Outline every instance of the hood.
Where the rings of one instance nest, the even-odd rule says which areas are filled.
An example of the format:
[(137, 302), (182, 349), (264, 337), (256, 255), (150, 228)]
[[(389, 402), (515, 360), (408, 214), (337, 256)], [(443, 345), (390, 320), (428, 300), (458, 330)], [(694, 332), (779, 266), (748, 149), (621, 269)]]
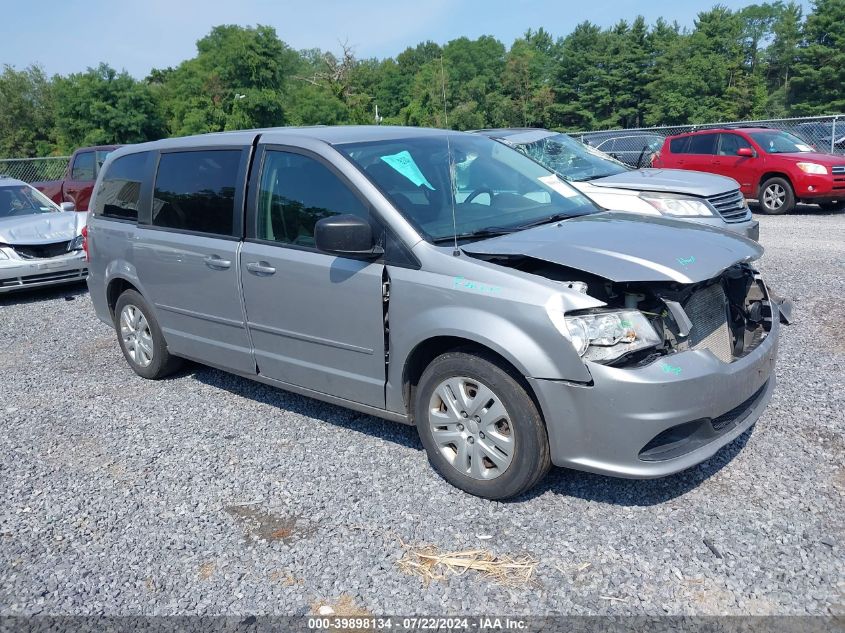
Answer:
[(800, 162), (813, 162), (828, 166), (832, 166), (845, 165), (845, 157), (827, 153), (815, 152), (795, 152), (791, 153), (782, 153), (770, 154), (768, 155), (777, 158), (785, 157)]
[(702, 172), (685, 170), (657, 168), (653, 169), (639, 169), (589, 181), (591, 185), (602, 187), (607, 187), (648, 191), (686, 194), (703, 197), (708, 197), (730, 192), (739, 188), (739, 184), (732, 178)]
[(56, 212), (27, 215), (18, 217), (0, 218), (0, 243), (11, 245), (37, 245), (68, 241), (79, 235), (86, 222), (86, 214), (77, 212)]
[(461, 248), (468, 254), (491, 256), (500, 255), (529, 257), (583, 271), (615, 282), (672, 281), (682, 283), (695, 283), (715, 277), (734, 264), (757, 259), (764, 251), (756, 242), (727, 231), (688, 222), (618, 213), (596, 213), (468, 244)]

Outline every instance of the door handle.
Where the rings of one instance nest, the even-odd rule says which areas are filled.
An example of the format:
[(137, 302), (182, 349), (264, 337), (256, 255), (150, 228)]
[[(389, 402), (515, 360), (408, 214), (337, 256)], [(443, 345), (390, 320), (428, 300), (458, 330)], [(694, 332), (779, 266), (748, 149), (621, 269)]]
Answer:
[(266, 276), (273, 275), (276, 271), (276, 269), (265, 262), (252, 262), (248, 263), (246, 267), (248, 271), (249, 271), (260, 276)]
[(210, 268), (219, 270), (223, 270), (227, 269), (231, 267), (231, 260), (225, 260), (216, 255), (212, 255), (205, 258), (204, 263)]

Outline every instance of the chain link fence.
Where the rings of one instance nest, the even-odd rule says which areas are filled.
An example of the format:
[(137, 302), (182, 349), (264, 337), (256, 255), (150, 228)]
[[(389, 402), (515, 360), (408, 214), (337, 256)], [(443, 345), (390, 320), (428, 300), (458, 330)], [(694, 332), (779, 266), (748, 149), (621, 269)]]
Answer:
[(38, 181), (61, 179), (65, 173), (70, 156), (21, 159), (0, 159), (0, 174), (30, 183)]
[(608, 130), (576, 131), (567, 132), (572, 136), (627, 163), (635, 164), (645, 148), (647, 154), (659, 150), (666, 136), (704, 129), (759, 126), (783, 130), (793, 134), (818, 151), (841, 155), (845, 155), (845, 114), (826, 116), (720, 122), (703, 124)]

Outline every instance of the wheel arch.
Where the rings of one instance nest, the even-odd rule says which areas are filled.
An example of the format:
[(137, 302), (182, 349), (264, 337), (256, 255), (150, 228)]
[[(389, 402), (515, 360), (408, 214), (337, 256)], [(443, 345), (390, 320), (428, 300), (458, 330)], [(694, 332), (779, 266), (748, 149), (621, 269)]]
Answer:
[(767, 171), (761, 175), (756, 187), (755, 198), (760, 195), (763, 184), (772, 178), (781, 178), (787, 181), (795, 194), (795, 187), (793, 181), (786, 173), (778, 171)]
[(453, 335), (436, 335), (419, 342), (411, 351), (406, 358), (403, 366), (402, 377), (402, 395), (405, 408), (411, 421), (413, 421), (413, 405), (414, 391), (425, 369), (438, 357), (449, 352), (461, 351), (469, 353), (475, 353), (497, 362), (517, 380), (532, 399), (542, 415), (542, 408), (534, 390), (526, 379), (525, 372), (504, 354), (487, 344), (466, 337)]
[(120, 296), (127, 290), (134, 290), (143, 296), (143, 294), (136, 284), (123, 277), (114, 277), (108, 282), (106, 290), (106, 297), (107, 303), (112, 319), (114, 318), (116, 304)]

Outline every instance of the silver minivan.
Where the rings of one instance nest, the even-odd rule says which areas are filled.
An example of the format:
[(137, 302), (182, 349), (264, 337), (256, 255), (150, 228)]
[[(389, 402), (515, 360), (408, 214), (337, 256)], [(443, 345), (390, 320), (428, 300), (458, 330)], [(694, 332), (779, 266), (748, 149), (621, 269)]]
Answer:
[(164, 140), (121, 148), (108, 156), (95, 188), (87, 234), (90, 294), (98, 317), (115, 328), (125, 358), (136, 373), (152, 380), (169, 374), (184, 358), (380, 417), (415, 425), (433, 466), (451, 483), (472, 494), (497, 499), (516, 496), (537, 484), (552, 464), (616, 476), (640, 478), (666, 476), (704, 461), (755, 423), (772, 395), (779, 326), (778, 311), (753, 263), (763, 251), (754, 241), (716, 229), (667, 219), (603, 211), (563, 180), (520, 152), (483, 136), (420, 128), (347, 126), (243, 131)]

